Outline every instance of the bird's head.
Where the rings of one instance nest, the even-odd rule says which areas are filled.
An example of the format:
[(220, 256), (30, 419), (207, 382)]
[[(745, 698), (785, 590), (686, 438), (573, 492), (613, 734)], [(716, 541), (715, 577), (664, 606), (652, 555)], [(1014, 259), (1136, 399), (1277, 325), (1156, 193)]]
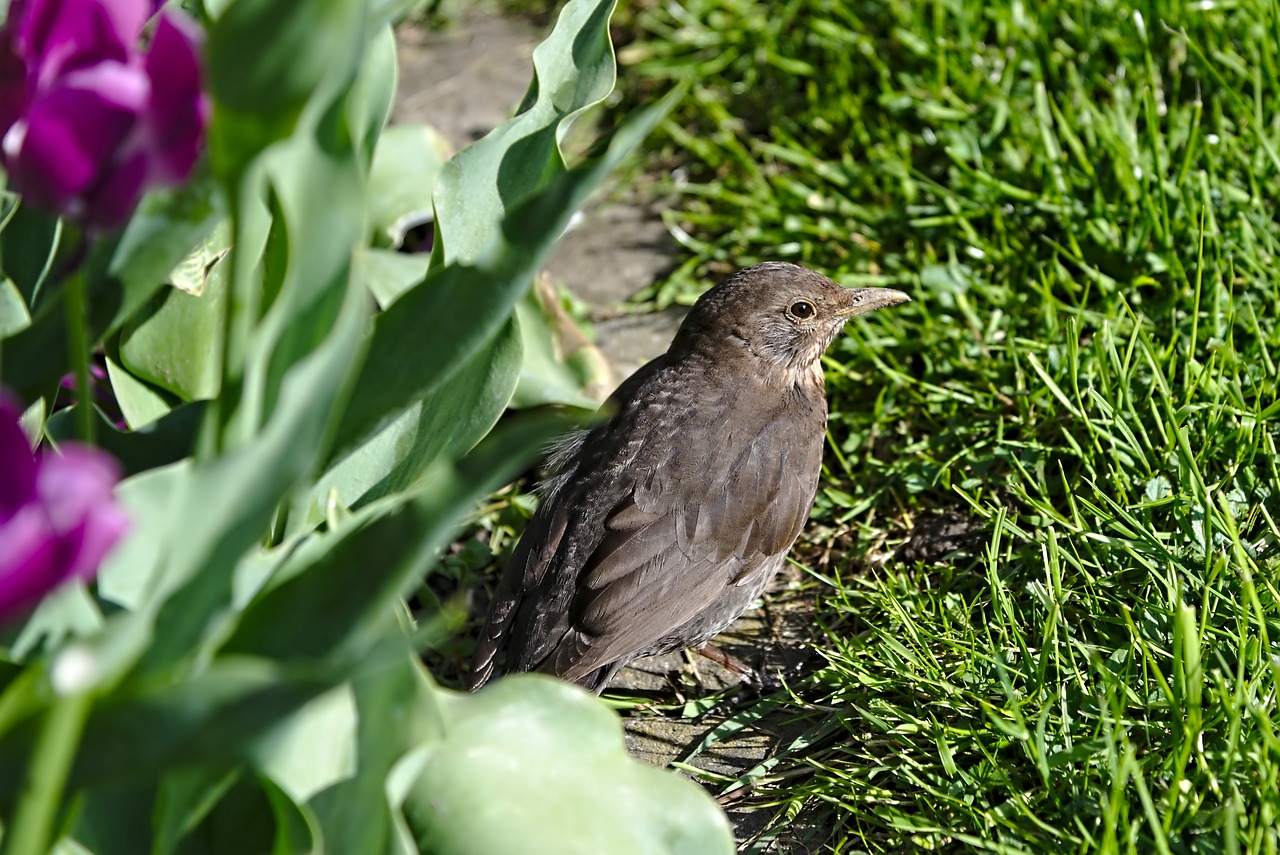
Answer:
[(758, 364), (761, 371), (781, 370), (788, 382), (813, 375), (823, 354), (850, 317), (911, 300), (901, 291), (884, 288), (847, 289), (816, 272), (789, 263), (767, 262), (737, 272), (704, 294), (697, 302), (682, 325), (673, 346), (701, 351), (709, 347), (718, 359), (738, 355)]

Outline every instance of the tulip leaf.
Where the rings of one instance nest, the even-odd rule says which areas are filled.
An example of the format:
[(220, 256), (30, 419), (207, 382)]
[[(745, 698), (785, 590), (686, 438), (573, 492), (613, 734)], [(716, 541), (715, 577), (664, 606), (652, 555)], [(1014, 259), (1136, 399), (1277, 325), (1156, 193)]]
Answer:
[(379, 139), (374, 155), (369, 179), (370, 225), (376, 232), (379, 240), (393, 247), (401, 246), (407, 229), (434, 220), (432, 190), (448, 157), (448, 144), (438, 132), (426, 125), (400, 125), (387, 128)]
[(612, 387), (610, 370), (606, 359), (569, 315), (560, 306), (557, 291), (547, 283), (540, 282), (517, 306), (524, 354), (519, 383), (509, 405), (514, 408), (564, 403), (588, 409), (596, 409)]
[(381, 308), (386, 308), (401, 295), (422, 281), (428, 268), (429, 257), (424, 254), (412, 254), (371, 247), (361, 247), (356, 252), (354, 260), (354, 274), (365, 286)]
[[(97, 581), (99, 597), (130, 610), (136, 610), (146, 602), (163, 551), (163, 541), (158, 538), (134, 535), (125, 538), (109, 556), (100, 570)], [(186, 461), (180, 464), (156, 469), (125, 479), (117, 488), (117, 498), (133, 520), (146, 527), (151, 520), (163, 519), (167, 514), (171, 500), (191, 476), (191, 462)]]
[(199, 464), (176, 487), (169, 503), (162, 511), (139, 521), (137, 536), (160, 543), (164, 559), (149, 594), (163, 603), (157, 616), (157, 642), (149, 649), (148, 667), (160, 667), (186, 655), (211, 627), (216, 615), (230, 604), (235, 563), (228, 558), (242, 554), (263, 536), (281, 497), (315, 464), (328, 415), (343, 384), (345, 373), (357, 360), (359, 336), (363, 329), (362, 292), (353, 286), (327, 340), (311, 354), (294, 364), (285, 374), (271, 418), (257, 437), (232, 452)]
[[(120, 463), (125, 475), (132, 475), (175, 463), (190, 455), (206, 408), (205, 401), (177, 406), (167, 414), (134, 430), (122, 431), (99, 412), (97, 443)], [(76, 409), (73, 405), (50, 416), (45, 426), (45, 433), (55, 441), (74, 441), (77, 437), (74, 417)]]
[(682, 93), (678, 90), (625, 122), (616, 132), (602, 155), (560, 175), (544, 190), (510, 212), (490, 234), (490, 243), (473, 265), (454, 264), (432, 271), (423, 283), (407, 292), (376, 318), (368, 356), (335, 438), (334, 459), (339, 459), (396, 418), (415, 401), (430, 398), (462, 366), (501, 329), (572, 214), (590, 192), (657, 123)]
[(222, 221), (180, 261), (170, 273), (168, 279), (170, 284), (192, 295), (200, 295), (204, 290), (214, 265), (224, 257), (230, 248), (230, 230), (227, 221)]
[(128, 426), (134, 430), (151, 424), (171, 411), (171, 407), (161, 394), (131, 374), (115, 361), (108, 357), (106, 361), (108, 377), (117, 402)]
[(406, 653), (387, 666), (367, 670), (355, 676), (351, 682), (358, 710), (356, 768), (353, 776), (316, 795), (310, 804), (321, 823), (327, 851), (337, 853), (381, 853), (398, 851), (390, 844), (395, 821), (392, 812), (398, 805), (389, 799), (387, 778), (408, 747), (438, 734), (440, 730), (435, 713), (434, 694), (418, 662)]
[[(171, 272), (190, 252), (210, 235), (224, 216), (216, 201), (212, 179), (207, 171), (198, 171), (185, 186), (146, 194), (120, 238), (103, 242), (92, 249), (85, 269), (89, 275), (89, 334), (93, 343), (109, 335), (163, 287)], [(49, 394), (67, 368), (62, 356), (52, 359), (48, 355), (68, 353), (62, 288), (47, 290), (38, 304), (33, 304), (33, 324), (5, 342), (5, 358), (0, 368), (0, 380), (26, 401)], [(7, 237), (13, 224), (2, 233)], [(6, 248), (5, 263), (10, 259)]]
[(11, 654), (16, 661), (24, 661), (34, 652), (41, 649), (48, 650), (57, 650), (67, 638), (87, 636), (100, 629), (103, 624), (102, 613), (82, 582), (71, 582), (61, 587), (45, 598), (24, 625), (22, 631), (12, 645)]
[(607, 97), (615, 85), (616, 71), (608, 24), (617, 0), (571, 0), (563, 7), (552, 33), (533, 51), (534, 77), (517, 115), (448, 161), (437, 183), (434, 200), (440, 238), (432, 263), (477, 264), (490, 249), (487, 238), (511, 211), (549, 185), (566, 167), (558, 145), (574, 119)]
[[(251, 745), (250, 754), (256, 767), (267, 776), (297, 804), (302, 804), (328, 786), (351, 777), (355, 770), (357, 715), (354, 696), (350, 686), (344, 684), (316, 697), (273, 726)], [(324, 746), (324, 750), (315, 750), (316, 746)]]
[(270, 586), (250, 604), (223, 650), (271, 655), (286, 660), (294, 657), (357, 660), (368, 654), (370, 627), (377, 627), (392, 603), (410, 590), (435, 561), (439, 550), (461, 515), (482, 497), (515, 477), (552, 435), (566, 426), (558, 415), (523, 420), (489, 437), (471, 454), (454, 464), (440, 459), (417, 487), (372, 506), (342, 528), (305, 541), (275, 575)]
[(20, 204), (10, 214), (4, 228), (0, 233), (0, 256), (6, 277), (12, 280), (25, 305), (32, 309), (38, 309), (43, 288), (54, 264), (63, 233), (61, 221), (55, 216), (31, 205)]
[(122, 326), (119, 350), (121, 362), (134, 376), (176, 395), (183, 401), (211, 398), (217, 393), (222, 364), (222, 323), (227, 292), (226, 284), (227, 256), (223, 255), (208, 272), (201, 293), (193, 294), (176, 287), (166, 288), (145, 308)]
[(736, 852), (729, 824), (710, 796), (694, 783), (628, 757), (619, 717), (581, 689), (545, 675), (522, 674), (505, 677), (474, 695), (438, 691), (445, 730), (443, 738), (422, 748), (422, 770), (403, 807), (420, 851), (447, 855), (477, 852), (522, 852), (530, 855), (576, 853), (683, 853), (705, 855)]
[(375, 32), (366, 47), (365, 58), (356, 79), (348, 104), (348, 113), (353, 135), (363, 163), (367, 165), (372, 161), (375, 149), (380, 142), (394, 105), (398, 72), (398, 54), (395, 34), (389, 22), (375, 23), (371, 21), (371, 30)]
[(153, 851), (157, 853), (171, 853), (176, 851), (178, 843), (192, 831), (209, 813), (241, 776), (240, 770), (210, 769), (195, 767), (169, 772), (158, 782), (155, 815), (153, 820), (154, 838)]
[(331, 104), (333, 95), (347, 87), (356, 74), (365, 40), (365, 4), (359, 0), (315, 0), (306, 4), (288, 0), (233, 0), (210, 25), (205, 46), (209, 89), (225, 121), (215, 121), (210, 132), (211, 151), (216, 170), (227, 176), (235, 175), (269, 144), (290, 135), (305, 103)]
[[(337, 434), (329, 468), (338, 468), (372, 442), (361, 467), (365, 485), (388, 476), (412, 481), (444, 447), (466, 447), (469, 430), (455, 431), (446, 439), (404, 442), (418, 423), (409, 408), (448, 414), (447, 388), (471, 389), (482, 404), (468, 408), (470, 423), (482, 429), (496, 420), (514, 392), (508, 372), (490, 371), (486, 387), (472, 386), (484, 360), (476, 354), (494, 346), (500, 334), (515, 343), (510, 315), (572, 213), (599, 180), (652, 128), (670, 105), (669, 100), (645, 112), (619, 130), (603, 156), (567, 173), (557, 143), (566, 121), (610, 92), (615, 74), (607, 27), (613, 2), (575, 0), (566, 7), (548, 41), (535, 52), (536, 78), (521, 114), (454, 158), (439, 177), (435, 202), (474, 192), (483, 203), (468, 207), (454, 204), (449, 215), (458, 225), (436, 224), (447, 233), (466, 232), (476, 244), (466, 246), (466, 263), (436, 267), (425, 280), (402, 293), (376, 319), (366, 371), (358, 381)], [(313, 493), (303, 525), (315, 518), (317, 494)], [(360, 497), (349, 485), (339, 500), (345, 505)], [(503, 185), (501, 199), (493, 187)]]
[[(154, 780), (158, 771), (167, 767), (199, 762), (214, 770), (225, 770), (249, 756), (256, 740), (289, 715), (334, 687), (332, 681), (288, 674), (265, 660), (237, 657), (218, 660), (201, 673), (176, 684), (161, 681), (133, 691), (120, 691), (99, 705), (87, 725), (82, 743), (95, 749), (78, 753), (70, 778), (72, 790), (96, 784)], [(26, 777), (22, 769), (33, 738), (29, 732), (38, 722), (29, 721), (17, 727), (12, 737), (0, 743), (0, 805), (11, 799)]]
[(26, 304), (13, 281), (6, 277), (0, 280), (0, 340), (7, 338), (27, 328), (31, 322), (31, 317)]
[(450, 459), (465, 453), (493, 427), (515, 387), (521, 366), (520, 331), (513, 321), (501, 329), (490, 344), (478, 351), (426, 400), (409, 406), (397, 419), (352, 452), (335, 462), (295, 506), (289, 517), (289, 533), (301, 531), (320, 523), (331, 494), (342, 507), (355, 508), (396, 490), (404, 490), (419, 479), (432, 462), (443, 456)]

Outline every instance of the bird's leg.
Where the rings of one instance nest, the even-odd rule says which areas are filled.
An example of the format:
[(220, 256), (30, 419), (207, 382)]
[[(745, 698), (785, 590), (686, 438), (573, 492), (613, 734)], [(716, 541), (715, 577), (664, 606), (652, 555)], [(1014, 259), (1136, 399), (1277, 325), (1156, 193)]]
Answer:
[(697, 653), (731, 671), (745, 679), (754, 675), (756, 671), (739, 659), (716, 645), (707, 643), (695, 649)]
[(696, 649), (696, 652), (739, 676), (742, 682), (753, 689), (760, 691), (775, 691), (781, 688), (781, 681), (761, 669), (752, 668), (741, 660), (714, 644), (708, 643)]

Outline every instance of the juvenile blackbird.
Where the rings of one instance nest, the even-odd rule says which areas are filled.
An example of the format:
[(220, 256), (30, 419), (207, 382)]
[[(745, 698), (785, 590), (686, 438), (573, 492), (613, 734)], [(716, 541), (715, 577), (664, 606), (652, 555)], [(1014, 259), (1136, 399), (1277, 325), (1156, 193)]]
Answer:
[(734, 274), (698, 299), (666, 352), (628, 378), (606, 403), (607, 420), (565, 438), (549, 456), (550, 477), (540, 486), (540, 504), (499, 583), (471, 665), (469, 689), (480, 688), (497, 672), (541, 671), (601, 692), (618, 670), (635, 658), (701, 645), (729, 626), (759, 595), (780, 567), (812, 508), (820, 472), (827, 412), (820, 358), (849, 317), (910, 300), (904, 293), (884, 288), (846, 289), (817, 273), (788, 263), (764, 263)]

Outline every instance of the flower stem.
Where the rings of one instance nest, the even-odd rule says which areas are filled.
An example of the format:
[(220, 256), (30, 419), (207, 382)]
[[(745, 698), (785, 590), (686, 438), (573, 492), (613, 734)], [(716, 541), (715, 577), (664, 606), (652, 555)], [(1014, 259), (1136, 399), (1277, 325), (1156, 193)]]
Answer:
[(78, 691), (59, 697), (47, 714), (30, 760), (26, 784), (19, 798), (13, 819), (5, 834), (5, 855), (47, 855), (51, 830), (92, 702), (92, 692)]
[(70, 355), (76, 378), (76, 421), (80, 438), (87, 444), (95, 444), (95, 426), (94, 408), (89, 371), (89, 346), (87, 333), (86, 284), (83, 271), (77, 270), (71, 272), (65, 284), (65, 304)]

